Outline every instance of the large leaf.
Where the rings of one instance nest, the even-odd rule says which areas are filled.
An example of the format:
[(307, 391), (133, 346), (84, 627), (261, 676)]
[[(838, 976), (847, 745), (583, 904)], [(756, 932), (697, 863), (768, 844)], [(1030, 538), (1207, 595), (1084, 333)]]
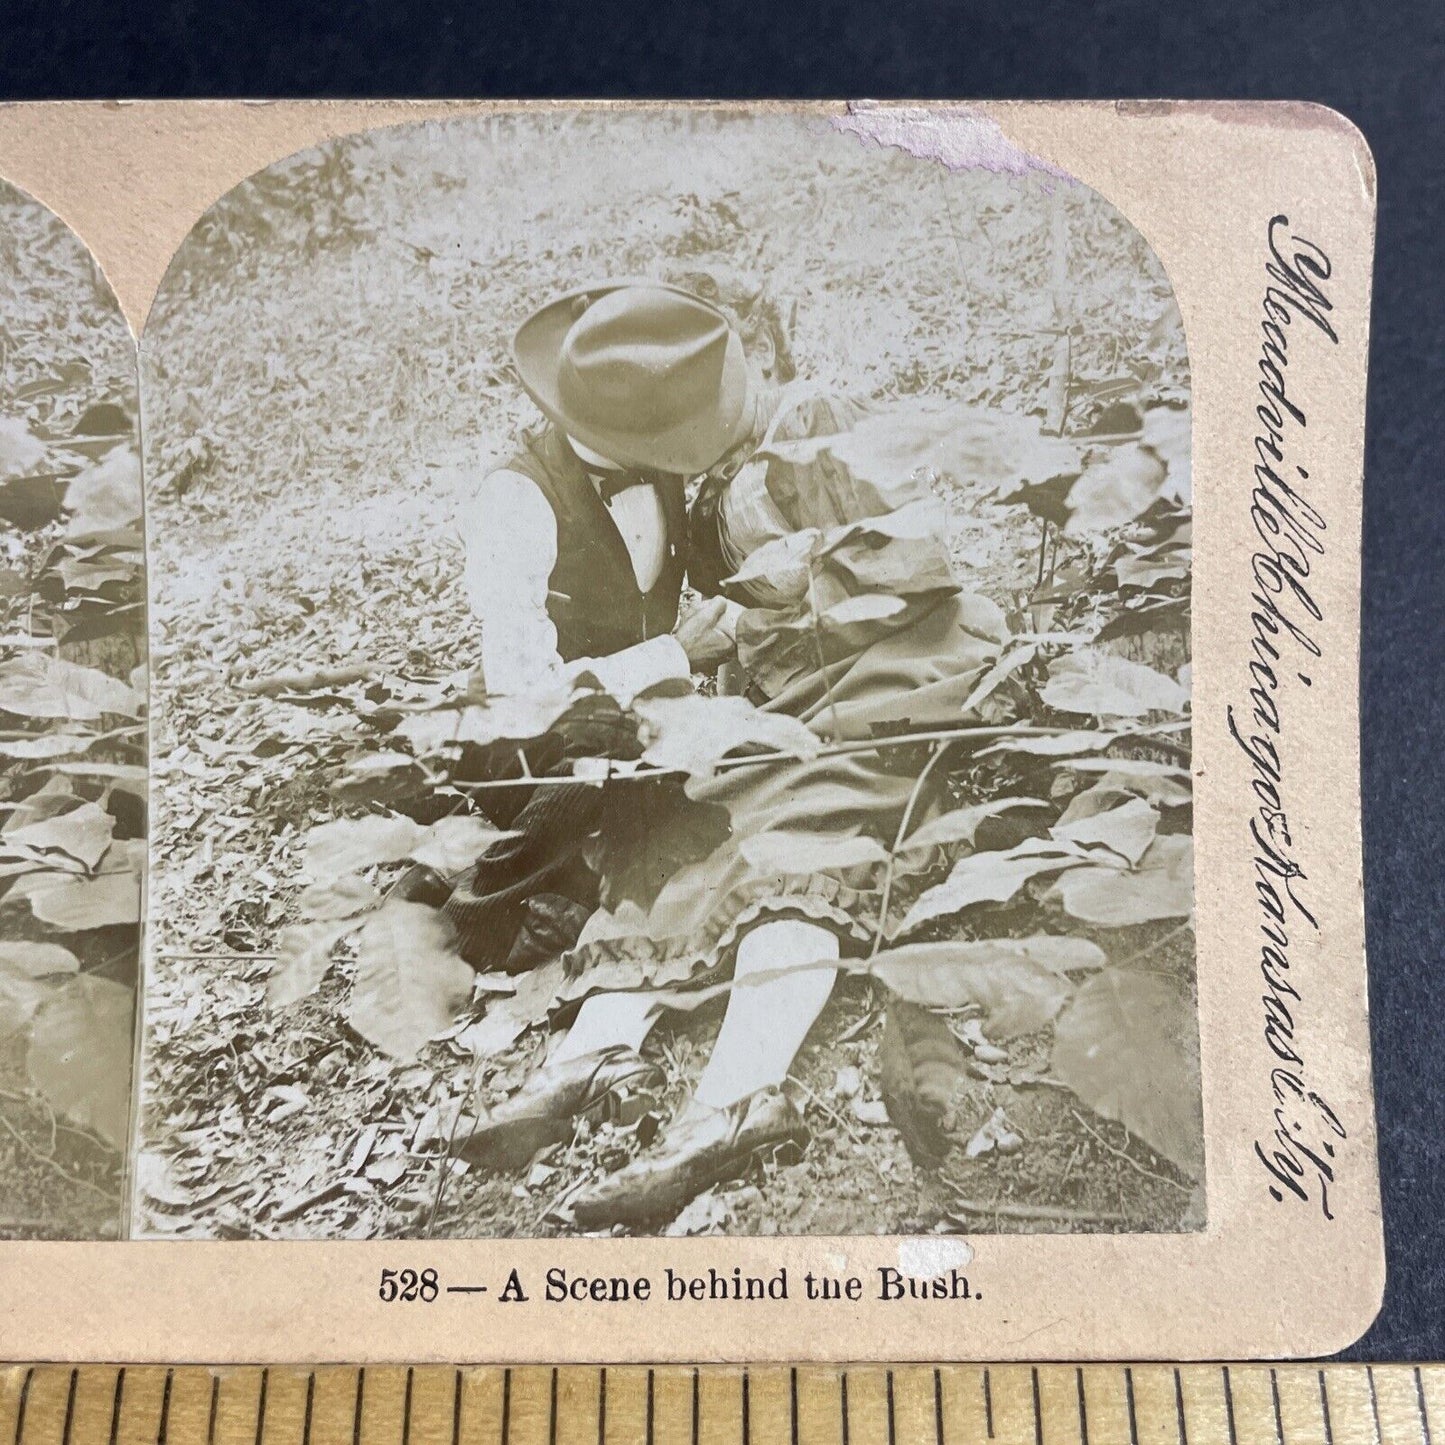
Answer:
[(927, 943), (887, 949), (879, 953), (866, 970), (911, 1003), (940, 1008), (979, 1007), (983, 1013), (983, 1029), (990, 1037), (1004, 1039), (1036, 1031), (1050, 1023), (1074, 989), (1067, 973), (1102, 968), (1107, 960), (1102, 950), (1086, 940), (1045, 934), (1026, 938)]
[(347, 1017), (353, 1028), (377, 1047), (395, 1058), (414, 1059), (429, 1040), (449, 1027), (471, 994), (474, 971), (457, 955), (452, 927), (442, 914), (420, 903), (392, 902), (366, 920), (358, 936), (356, 972)]
[(820, 545), (820, 554), (831, 556), (849, 549), (851, 544), (861, 541), (876, 549), (881, 542), (936, 540), (947, 526), (947, 514), (940, 498), (926, 494), (890, 510), (831, 528), (824, 532)]
[(742, 840), (739, 850), (751, 867), (760, 874), (789, 876), (849, 869), (861, 866), (887, 864), (888, 852), (870, 837), (779, 831), (762, 833)]
[(1156, 711), (1182, 714), (1189, 702), (1189, 693), (1170, 677), (1144, 665), (1095, 648), (1080, 648), (1051, 662), (1047, 681), (1041, 690), (1042, 701), (1061, 712), (1108, 717), (1137, 717)]
[(121, 558), (102, 558), (98, 560), (64, 558), (54, 565), (68, 592), (98, 595), (108, 586), (118, 583), (128, 583), (138, 578), (138, 566)]
[(720, 758), (740, 747), (759, 746), (804, 760), (816, 756), (821, 739), (797, 719), (782, 714), (762, 712), (741, 696), (707, 696), (692, 694), (680, 697), (653, 697), (634, 701), (633, 710), (647, 725), (648, 737), (643, 759), (659, 767), (682, 770), (694, 775), (709, 773)]
[(1052, 1072), (1098, 1114), (1118, 1121), (1157, 1152), (1195, 1179), (1202, 1173), (1202, 1125), (1196, 1015), (1190, 994), (1177, 983), (1147, 973), (1109, 968), (1084, 983), (1056, 1022)]
[(110, 846), (114, 823), (112, 816), (96, 804), (88, 802), (70, 811), (17, 829), (7, 835), (8, 841), (36, 850), (60, 850), (89, 869), (95, 868)]
[(750, 552), (740, 568), (725, 581), (731, 584), (742, 584), (753, 581), (764, 581), (784, 595), (798, 598), (806, 592), (815, 549), (822, 536), (817, 528), (805, 528), (768, 541)]
[(91, 1130), (115, 1149), (125, 1148), (129, 1112), (133, 1043), (134, 995), (130, 989), (94, 975), (80, 974), (69, 980), (40, 1005), (33, 1019), (26, 1063), (31, 1080), (55, 1110), (77, 1125)]
[(354, 874), (344, 874), (326, 882), (313, 884), (304, 889), (298, 899), (298, 908), (303, 917), (314, 920), (332, 921), (353, 917), (374, 907), (381, 902), (382, 896), (378, 889), (367, 880)]
[(50, 994), (51, 986), (42, 980), (0, 966), (0, 1040), (8, 1040), (30, 1023), (37, 1010)]
[(978, 752), (980, 757), (1015, 752), (1048, 757), (1070, 757), (1082, 753), (1101, 750), (1115, 741), (1118, 735), (1112, 732), (1078, 730), (1061, 733), (1035, 735), (1021, 734), (1004, 737)]
[(566, 980), (566, 969), (561, 958), (554, 959), (516, 978), (512, 994), (491, 1004), (486, 1018), (490, 1021), (496, 1015), (518, 1021), (523, 1029), (533, 1027), (547, 1018), (557, 1000)]
[(22, 759), (46, 759), (62, 757), (83, 752), (94, 743), (96, 737), (67, 733), (46, 732), (26, 736), (0, 739), (0, 756)]
[(342, 819), (311, 828), (306, 837), (304, 869), (307, 875), (317, 883), (332, 882), (343, 875), (356, 873), (376, 864), (394, 862), (407, 858), (424, 840), (427, 829), (405, 816), (370, 815), (359, 819)]
[(0, 944), (0, 967), (17, 975), (37, 979), (56, 975), (73, 974), (79, 970), (79, 962), (75, 954), (68, 949), (54, 943), (14, 941)]
[(827, 571), (841, 573), (851, 588), (876, 593), (894, 593), (901, 598), (958, 589), (942, 540), (949, 524), (940, 500), (929, 496), (887, 513), (829, 530), (822, 543)]
[(330, 967), (333, 948), (340, 939), (359, 925), (356, 919), (332, 919), (287, 926), (282, 930), (278, 943), (278, 957), (266, 984), (268, 1002), (274, 1006), (286, 1006), (315, 991)]
[(1191, 411), (1187, 408), (1153, 407), (1145, 415), (1141, 441), (1159, 456), (1169, 470), (1165, 493), (1187, 506), (1191, 498)]
[(910, 852), (932, 847), (961, 843), (973, 845), (978, 828), (986, 819), (1019, 809), (1043, 809), (1050, 806), (1042, 800), (1028, 797), (1003, 797), (953, 810), (932, 819), (917, 829), (904, 839), (899, 852)]
[(891, 594), (866, 593), (861, 595), (850, 597), (825, 609), (820, 619), (827, 625), (841, 627), (859, 623), (881, 620), (894, 616), (903, 611), (907, 605), (902, 598)]
[(8, 897), (28, 897), (34, 917), (54, 927), (70, 932), (138, 922), (141, 915), (141, 879), (135, 871), (124, 869), (87, 877), (50, 872), (32, 875), (18, 881)]
[(1097, 787), (1125, 789), (1138, 794), (1154, 806), (1180, 806), (1192, 802), (1191, 778), (1187, 769), (1146, 759), (1092, 758), (1070, 760), (1066, 765), (1071, 771), (1102, 774)]
[(56, 763), (48, 770), (59, 776), (72, 776), (102, 779), (118, 790), (134, 795), (144, 801), (147, 796), (149, 777), (147, 768), (140, 765), (77, 761)]
[(1030, 839), (1007, 850), (970, 854), (957, 862), (945, 881), (925, 891), (910, 909), (900, 925), (899, 933), (906, 933), (935, 918), (951, 915), (983, 902), (1009, 902), (1032, 877), (1076, 867), (1087, 861), (1085, 851), (1073, 844)]
[(50, 981), (57, 976), (76, 974), (80, 962), (69, 950), (54, 944), (35, 942), (13, 942), (0, 945), (0, 1038), (9, 1037), (29, 1023), (37, 1010), (57, 985)]
[(917, 403), (867, 415), (850, 431), (792, 441), (773, 442), (763, 454), (794, 463), (809, 463), (825, 450), (857, 476), (886, 491), (899, 489), (920, 467), (946, 473), (959, 480), (992, 487), (1023, 480), (1040, 480), (1079, 469), (1079, 451), (1072, 443), (1044, 434), (1040, 419), (990, 408)]
[(1076, 869), (1060, 877), (1056, 890), (1067, 913), (1081, 921), (1108, 927), (1130, 926), (1163, 919), (1189, 917), (1193, 908), (1193, 862), (1192, 841), (1188, 836), (1170, 835), (1156, 838), (1133, 872), (1094, 866)]
[(0, 520), (23, 532), (35, 532), (54, 523), (62, 515), (65, 480), (54, 474), (35, 474), (0, 480)]
[(470, 1053), (479, 1061), (492, 1059), (504, 1053), (526, 1029), (527, 1023), (511, 1011), (494, 1004), (482, 1019), (468, 1025), (454, 1036), (453, 1042)]
[(129, 686), (94, 668), (83, 667), (47, 653), (29, 652), (0, 665), (0, 710), (21, 716), (41, 718), (63, 718), (73, 721), (96, 721), (108, 714), (138, 717), (144, 709), (144, 699)]
[(1120, 586), (1148, 589), (1162, 582), (1183, 580), (1189, 573), (1189, 554), (1172, 551), (1161, 554), (1156, 550), (1145, 554), (1120, 556), (1113, 564), (1115, 574)]
[(329, 785), (331, 794), (342, 806), (359, 807), (370, 805), (393, 806), (422, 794), (425, 783), (425, 775), (415, 759), (405, 754), (388, 750), (379, 752), (363, 752), (347, 760), (343, 772)]
[[(425, 827), (404, 816), (370, 815), (357, 819), (341, 819), (312, 828), (306, 838), (305, 872), (320, 885), (333, 884), (372, 866), (411, 858), (443, 874), (456, 873), (478, 859), (495, 841), (516, 835), (500, 830), (482, 818), (470, 816), (447, 817)], [(354, 887), (362, 880), (351, 880), (345, 887)], [(327, 916), (311, 911), (313, 917)]]
[(26, 423), (18, 417), (2, 417), (0, 421), (0, 481), (25, 476), (36, 471), (45, 459), (46, 445), (32, 435)]
[(1126, 638), (1144, 637), (1155, 632), (1165, 635), (1182, 636), (1189, 628), (1190, 606), (1185, 598), (1176, 598), (1162, 601), (1148, 600), (1118, 612), (1094, 634), (1094, 641), (1100, 643)]
[(661, 888), (683, 867), (707, 858), (732, 832), (729, 811), (721, 804), (695, 801), (686, 794), (684, 780), (664, 776), (643, 784), (605, 790), (601, 823), (584, 845), (584, 859), (601, 881), (601, 900), (607, 909), (616, 909), (625, 899), (649, 909)]
[(1037, 652), (1037, 644), (1029, 642), (1009, 647), (983, 676), (966, 699), (962, 710), (965, 716), (971, 715), (986, 700), (1016, 671), (1032, 662)]
[(1100, 783), (1075, 794), (1067, 808), (1058, 820), (1058, 826), (1067, 826), (1110, 811), (1127, 803), (1134, 799), (1134, 794), (1125, 788)]
[(9, 805), (11, 811), (0, 828), (0, 833), (8, 837), (22, 827), (57, 816), (75, 805), (79, 800), (74, 789), (65, 778), (52, 776), (38, 789), (21, 800)]
[(122, 446), (114, 449), (102, 460), (83, 471), (72, 480), (66, 493), (66, 505), (73, 513), (67, 529), (68, 536), (77, 537), (118, 531), (137, 521), (143, 513), (140, 460), (132, 449)]
[(496, 828), (484, 818), (473, 816), (455, 816), (441, 819), (426, 829), (424, 838), (412, 848), (410, 855), (415, 861), (430, 867), (444, 875), (454, 874), (474, 863), (496, 842), (517, 835)]
[(1164, 462), (1147, 447), (1134, 443), (1115, 446), (1104, 459), (1089, 466), (1074, 483), (1067, 496), (1069, 516), (1065, 529), (1069, 535), (1094, 534), (1125, 526), (1134, 521), (1154, 503), (1165, 483), (1167, 472)]
[(1137, 864), (1155, 839), (1159, 815), (1143, 799), (1131, 798), (1128, 802), (1109, 810), (1060, 822), (1050, 830), (1054, 838), (1084, 845), (1101, 844), (1128, 860), (1131, 865)]
[(522, 742), (543, 736), (569, 711), (576, 699), (571, 689), (552, 692), (493, 696), (485, 702), (436, 709), (407, 716), (396, 728), (397, 734), (410, 742), (419, 756), (464, 744), (485, 745), (502, 740)]

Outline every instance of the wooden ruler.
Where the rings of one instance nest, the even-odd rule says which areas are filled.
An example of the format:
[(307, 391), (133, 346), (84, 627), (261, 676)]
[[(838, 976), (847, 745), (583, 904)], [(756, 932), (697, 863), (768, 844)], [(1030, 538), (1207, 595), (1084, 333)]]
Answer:
[(1434, 1445), (1432, 1419), (1445, 1441), (1445, 1365), (1087, 1365), (731, 1367), (372, 1367), (12, 1366), (0, 1368), (0, 1443), (20, 1445), (568, 1445), (938, 1445), (1327, 1445)]

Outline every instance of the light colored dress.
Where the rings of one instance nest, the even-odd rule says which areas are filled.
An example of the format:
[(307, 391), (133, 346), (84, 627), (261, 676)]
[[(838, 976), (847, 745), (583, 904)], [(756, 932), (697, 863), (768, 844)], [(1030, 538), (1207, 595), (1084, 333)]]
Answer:
[[(815, 557), (803, 567), (780, 565), (751, 581), (723, 583), (726, 593), (747, 605), (737, 625), (739, 651), (754, 702), (807, 723), (823, 744), (961, 725), (971, 720), (963, 705), (1007, 638), (1007, 624), (997, 604), (960, 588), (949, 566), (939, 515), (929, 528), (931, 492), (926, 476), (883, 494), (850, 474), (826, 449), (794, 444), (848, 430), (863, 412), (796, 386), (782, 392), (755, 458), (715, 490), (722, 557), (734, 571), (765, 546), (805, 545), (816, 531)], [(786, 871), (790, 840), (870, 838), (889, 851), (934, 744), (921, 743), (737, 768), (666, 789), (666, 802), (638, 794), (665, 785), (639, 782), (610, 790), (616, 828), (602, 823), (596, 857), (606, 906), (565, 959), (575, 997), (605, 989), (647, 988), (703, 978), (727, 968), (740, 937), (761, 920), (790, 917), (821, 924), (835, 932), (847, 952), (865, 951), (878, 933), (884, 864), (873, 862)], [(767, 834), (782, 835), (763, 869), (744, 856), (743, 842)], [(894, 867), (895, 879), (938, 860), (910, 853)], [(885, 605), (836, 612), (839, 605), (860, 597), (897, 599)], [(932, 798), (915, 800), (913, 823), (926, 817)], [(815, 627), (814, 617), (831, 613), (843, 621)], [(640, 811), (648, 817), (645, 830), (627, 824)], [(927, 792), (943, 785), (939, 768)], [(899, 525), (906, 508), (915, 524)]]

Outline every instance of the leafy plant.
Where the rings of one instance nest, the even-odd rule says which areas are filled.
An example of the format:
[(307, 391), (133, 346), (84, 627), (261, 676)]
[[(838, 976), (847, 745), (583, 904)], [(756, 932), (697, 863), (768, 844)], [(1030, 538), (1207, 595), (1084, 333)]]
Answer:
[[(732, 845), (757, 879), (826, 872), (883, 882), (875, 951), (859, 967), (891, 995), (886, 1050), (894, 1076), (889, 1108), (930, 1151), (937, 1144), (942, 1090), (957, 1061), (938, 1030), (936, 1010), (972, 1019), (984, 1040), (1049, 1036), (1057, 1081), (1186, 1171), (1196, 1166), (1184, 1142), (1198, 1088), (1187, 980), (1148, 972), (1157, 924), (1187, 926), (1192, 913), (1188, 690), (1180, 664), (1110, 633), (1144, 599), (1188, 607), (1187, 488), (1179, 485), (1179, 425), (1150, 424), (1142, 438), (1103, 444), (1048, 439), (1024, 421), (998, 430), (990, 480), (1053, 486), (1054, 525), (1075, 580), (1061, 585), (1051, 568), (1008, 621), (990, 605), (976, 608), (981, 668), (930, 723), (935, 749), (904, 785), (911, 795), (897, 838), (774, 830), (734, 814)], [(383, 1053), (405, 1062), (446, 1034), (488, 1052), (504, 1049), (546, 1012), (613, 989), (650, 991), (682, 1008), (694, 964), (612, 958), (522, 1007), (510, 996), (455, 1034), (475, 986), (440, 913), (390, 895), (407, 863), (454, 876), (507, 837), (516, 792), (582, 784), (606, 789), (625, 818), (645, 817), (650, 787), (691, 785), (732, 769), (852, 751), (924, 756), (909, 730), (849, 740), (830, 696), (812, 725), (734, 695), (713, 695), (668, 681), (619, 697), (581, 671), (550, 696), (492, 697), (471, 682), (438, 689), (387, 680), (372, 721), (380, 741), (350, 757), (331, 790), (348, 815), (312, 827), (303, 840), (305, 886), (266, 987), (273, 1006), (288, 1006), (314, 992), (337, 964), (338, 947), (355, 934), (354, 954), (341, 959), (346, 1020)], [(973, 411), (914, 408), (843, 434), (771, 445), (767, 455), (796, 466), (826, 453), (849, 468), (882, 510), (860, 522), (804, 526), (754, 550), (730, 582), (765, 581), (776, 606), (745, 612), (738, 633), (748, 670), (773, 681), (813, 673), (900, 629), (957, 585), (936, 560), (937, 503), (919, 490), (918, 465), (979, 466), (988, 428)], [(623, 831), (654, 873), (696, 860), (720, 840), (700, 816), (695, 839), (651, 825)], [(608, 904), (623, 911), (650, 904), (662, 878), (625, 882), (623, 869)], [(936, 763), (953, 759), (952, 805), (934, 806), (924, 784)], [(890, 907), (899, 861), (921, 878)], [(606, 823), (590, 856), (611, 857)], [(1042, 604), (1050, 611), (1046, 630), (1028, 627)]]
[(1101, 970), (1081, 986), (1056, 1023), (1052, 1066), (1060, 1079), (1101, 1116), (1118, 1121), (1188, 1175), (1198, 1177), (1202, 1169), (1202, 1127), (1197, 1076), (1197, 1032), (1192, 996), (1176, 982), (1125, 967)]
[[(1169, 407), (1154, 407), (1136, 439), (1089, 456), (1076, 476), (1027, 481), (1004, 500), (1027, 507), (1065, 540), (1076, 581), (1060, 586), (1040, 553), (1039, 586), (1029, 600), (1034, 620), (1044, 606), (1050, 630), (1011, 642), (975, 690), (971, 704), (1008, 687), (1039, 720), (1055, 718), (1072, 728), (1043, 737), (1006, 735), (977, 755), (1019, 792), (943, 814), (900, 837), (894, 852), (952, 844), (948, 875), (920, 892), (868, 969), (907, 1005), (967, 1011), (995, 1039), (1049, 1029), (1053, 1074), (1092, 1110), (1124, 1126), (1191, 1179), (1202, 1171), (1197, 1040), (1191, 980), (1154, 967), (1167, 940), (1190, 928), (1193, 908), (1193, 855), (1190, 837), (1180, 829), (1193, 797), (1187, 768), (1189, 539), (1188, 414)], [(1008, 934), (1021, 911), (1088, 934), (1089, 940), (1052, 933), (1026, 938), (987, 936), (998, 927)], [(1029, 836), (989, 841), (982, 830), (1005, 815), (1029, 824)], [(973, 935), (969, 941), (905, 942), (910, 935), (944, 926)]]
[[(113, 407), (87, 427), (113, 433), (79, 442), (35, 435), (46, 423), (8, 419), (0, 506), (20, 533), (27, 567), (4, 600), (6, 647), (0, 658), (0, 757), (6, 759), (4, 821), (0, 828), (0, 925), (12, 941), (0, 946), (0, 1033), (23, 1036), (29, 1082), (55, 1112), (116, 1150), (124, 1149), (128, 1122), (136, 972), (144, 869), (145, 691), (140, 471), (124, 413)], [(38, 514), (10, 501), (34, 494), (30, 485), (39, 469), (59, 482), (54, 515)]]

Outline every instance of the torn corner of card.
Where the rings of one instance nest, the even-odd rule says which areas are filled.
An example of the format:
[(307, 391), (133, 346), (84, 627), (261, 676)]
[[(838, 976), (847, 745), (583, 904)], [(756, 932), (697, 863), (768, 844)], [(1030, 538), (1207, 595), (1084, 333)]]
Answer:
[(1346, 120), (1320, 107), (1231, 103), (545, 104), (320, 102), (15, 106), (1, 110), (0, 749), (7, 784), (0, 822), (3, 1347), (25, 1358), (448, 1359), (461, 1339), (496, 1360), (1289, 1356), (1341, 1348), (1373, 1317), (1383, 1277), (1363, 954), (1357, 704), (1360, 501), (1373, 204), (1369, 151)]

